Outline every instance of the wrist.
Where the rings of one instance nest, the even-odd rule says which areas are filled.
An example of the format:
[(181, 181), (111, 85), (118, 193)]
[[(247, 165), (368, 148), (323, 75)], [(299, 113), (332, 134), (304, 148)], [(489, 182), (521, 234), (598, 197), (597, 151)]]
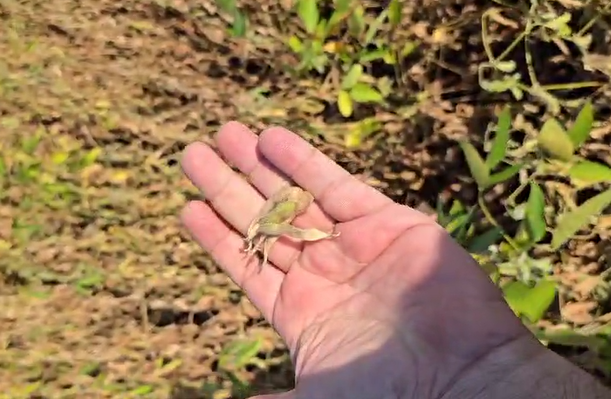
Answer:
[(611, 397), (611, 391), (600, 383), (596, 378), (572, 363), (548, 349), (532, 336), (524, 336), (519, 339), (503, 346), (488, 355), (471, 368), (464, 371), (456, 382), (442, 399), (466, 398), (475, 399), (512, 399), (517, 398), (548, 399), (601, 399)]

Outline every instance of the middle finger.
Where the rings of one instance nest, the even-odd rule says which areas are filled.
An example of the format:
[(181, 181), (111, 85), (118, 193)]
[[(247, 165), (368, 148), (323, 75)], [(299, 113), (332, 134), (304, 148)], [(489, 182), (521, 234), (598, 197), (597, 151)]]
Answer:
[[(290, 180), (266, 160), (257, 150), (258, 136), (244, 125), (236, 122), (229, 122), (220, 129), (215, 138), (219, 149), (224, 158), (233, 164), (243, 173), (248, 176), (250, 181), (265, 197), (269, 197), (281, 188), (290, 184)], [(294, 224), (302, 227), (306, 225), (326, 230), (333, 229), (334, 221), (314, 202), (308, 209), (306, 213), (297, 219)]]

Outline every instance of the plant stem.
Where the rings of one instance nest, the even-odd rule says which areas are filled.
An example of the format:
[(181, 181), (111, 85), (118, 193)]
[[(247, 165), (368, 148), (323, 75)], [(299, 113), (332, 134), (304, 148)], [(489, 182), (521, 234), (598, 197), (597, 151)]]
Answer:
[(500, 229), (503, 237), (507, 242), (516, 252), (521, 252), (519, 247), (512, 238), (508, 236), (503, 228), (495, 219), (490, 212), (486, 205), (481, 191), (478, 194), (478, 204), (480, 208), (484, 214), (486, 220), (494, 226)]

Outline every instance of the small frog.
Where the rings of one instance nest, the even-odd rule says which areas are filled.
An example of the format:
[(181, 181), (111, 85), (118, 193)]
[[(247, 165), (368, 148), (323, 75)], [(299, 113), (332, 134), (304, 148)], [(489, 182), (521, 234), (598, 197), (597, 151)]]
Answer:
[(290, 225), (295, 217), (303, 213), (313, 201), (313, 195), (296, 186), (286, 186), (275, 193), (268, 199), (258, 214), (249, 225), (245, 239), (247, 246), (243, 251), (250, 257), (262, 248), (263, 260), (260, 270), (267, 264), (269, 252), (279, 237), (284, 235), (297, 240), (306, 241), (316, 241), (339, 236), (339, 232), (327, 233), (314, 228), (308, 229), (301, 229)]

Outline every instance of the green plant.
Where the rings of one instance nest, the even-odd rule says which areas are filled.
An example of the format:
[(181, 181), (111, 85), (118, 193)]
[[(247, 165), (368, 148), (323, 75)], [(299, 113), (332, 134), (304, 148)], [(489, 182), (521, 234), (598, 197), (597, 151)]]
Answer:
[(551, 305), (556, 295), (557, 285), (554, 281), (543, 279), (532, 285), (528, 285), (523, 282), (515, 280), (507, 283), (502, 287), (503, 293), (506, 300), (511, 308), (517, 316), (524, 318), (530, 323), (535, 323), (542, 319), (550, 305)]
[[(572, 42), (584, 55), (588, 54), (588, 49), (593, 37), (585, 32), (593, 25), (593, 20), (588, 23), (578, 32), (574, 32), (569, 25), (572, 17), (570, 13), (565, 12), (560, 15), (546, 4), (537, 0), (531, 0), (529, 9), (522, 6), (511, 7), (520, 13), (525, 23), (525, 27), (505, 50), (499, 56), (495, 56), (491, 48), (491, 40), (488, 33), (488, 21), (492, 20), (504, 26), (512, 25), (501, 15), (500, 9), (493, 7), (488, 9), (481, 15), (481, 34), (485, 52), (488, 58), (487, 62), (481, 63), (478, 67), (478, 78), (480, 86), (485, 90), (491, 92), (501, 92), (510, 91), (516, 100), (521, 100), (525, 92), (536, 98), (546, 105), (549, 111), (554, 115), (560, 114), (561, 105), (572, 106), (572, 102), (559, 100), (551, 91), (601, 86), (600, 82), (584, 82), (544, 85), (540, 84), (535, 72), (531, 50), (531, 39), (535, 36), (546, 42), (560, 43), (565, 41)], [(527, 68), (530, 85), (523, 83), (521, 74), (516, 72), (517, 64), (514, 60), (505, 60), (520, 42), (524, 45), (525, 63)], [(500, 0), (494, 1), (504, 5)]]
[(240, 370), (249, 365), (264, 367), (263, 362), (255, 356), (261, 349), (263, 343), (261, 339), (253, 339), (249, 340), (241, 339), (236, 339), (223, 347), (218, 359), (218, 366), (219, 372), (222, 376), (230, 381), (232, 386), (232, 397), (243, 398), (250, 396), (251, 392), (250, 384), (239, 376)]
[(246, 14), (237, 6), (236, 0), (216, 0), (216, 3), (220, 10), (226, 14), (231, 18), (232, 22), (229, 31), (230, 34), (235, 37), (244, 37), (248, 28), (248, 18)]
[[(583, 159), (577, 154), (577, 150), (589, 136), (593, 121), (593, 109), (590, 103), (586, 102), (570, 129), (566, 130), (553, 116), (547, 120), (535, 137), (529, 137), (521, 144), (513, 142), (509, 135), (511, 117), (508, 106), (501, 113), (485, 161), (479, 154), (473, 145), (468, 142), (460, 143), (470, 171), (478, 188), (478, 204), (489, 222), (498, 226), (488, 211), (483, 199), (484, 193), (493, 186), (519, 174), (520, 186), (507, 198), (506, 205), (511, 216), (521, 222), (517, 236), (513, 237), (504, 236), (505, 240), (518, 253), (528, 250), (544, 238), (549, 224), (555, 224), (552, 234), (552, 249), (557, 249), (577, 231), (588, 223), (589, 218), (597, 216), (611, 201), (609, 191), (602, 192), (579, 207), (569, 203), (562, 204), (564, 209), (557, 223), (548, 223), (551, 213), (546, 211), (548, 205), (538, 179), (550, 174), (566, 176), (577, 189), (599, 183), (611, 175), (611, 167)], [(528, 201), (521, 204), (515, 204), (515, 197), (527, 188), (529, 189)], [(492, 171), (503, 163), (499, 171)]]
[[(394, 38), (402, 16), (402, 2), (398, 0), (391, 0), (387, 7), (375, 18), (366, 14), (364, 5), (358, 0), (334, 0), (332, 14), (327, 18), (322, 18), (318, 0), (297, 0), (295, 6), (306, 37), (291, 35), (286, 44), (301, 59), (295, 70), (301, 75), (314, 71), (326, 75), (324, 89), (329, 91), (338, 108), (341, 115), (346, 118), (353, 116), (357, 104), (373, 104), (386, 105), (386, 100), (393, 90), (393, 83), (388, 77), (374, 78), (371, 73), (374, 62), (381, 62), (394, 68), (397, 77), (401, 74), (398, 61), (413, 52), (419, 46), (416, 42), (409, 40), (396, 41)], [(374, 132), (372, 121), (362, 121), (365, 126), (355, 125), (347, 139), (348, 146), (358, 145), (363, 138)]]
[[(528, 252), (536, 246), (553, 251), (558, 250), (580, 230), (586, 227), (606, 208), (611, 204), (611, 189), (604, 189), (577, 207), (568, 196), (557, 195), (562, 201), (552, 201), (555, 185), (545, 183), (548, 176), (562, 176), (568, 180), (573, 191), (611, 181), (611, 166), (583, 159), (577, 151), (587, 140), (591, 131), (594, 118), (592, 105), (587, 101), (568, 130), (554, 116), (547, 119), (540, 130), (519, 143), (511, 139), (512, 120), (510, 110), (507, 105), (499, 115), (494, 128), (486, 134), (484, 146), (486, 157), (482, 157), (479, 152), (471, 143), (464, 141), (460, 143), (469, 169), (478, 189), (478, 204), (468, 209), (455, 203), (447, 214), (438, 211), (440, 222), (467, 248), (476, 255), (481, 263), (497, 282), (500, 276), (512, 277), (512, 281), (501, 286), (508, 301), (517, 314), (524, 315), (533, 323), (539, 320), (555, 296), (555, 283), (546, 277), (552, 270), (550, 260), (546, 258), (532, 259)], [(493, 187), (517, 176), (520, 185), (504, 200), (505, 211), (519, 224), (513, 236), (509, 235), (493, 217), (484, 200), (485, 193)], [(490, 228), (479, 236), (474, 235), (474, 213), (481, 211)], [(517, 204), (516, 199), (523, 190), (528, 190), (527, 200)], [(548, 245), (544, 242), (549, 232), (552, 236)]]

